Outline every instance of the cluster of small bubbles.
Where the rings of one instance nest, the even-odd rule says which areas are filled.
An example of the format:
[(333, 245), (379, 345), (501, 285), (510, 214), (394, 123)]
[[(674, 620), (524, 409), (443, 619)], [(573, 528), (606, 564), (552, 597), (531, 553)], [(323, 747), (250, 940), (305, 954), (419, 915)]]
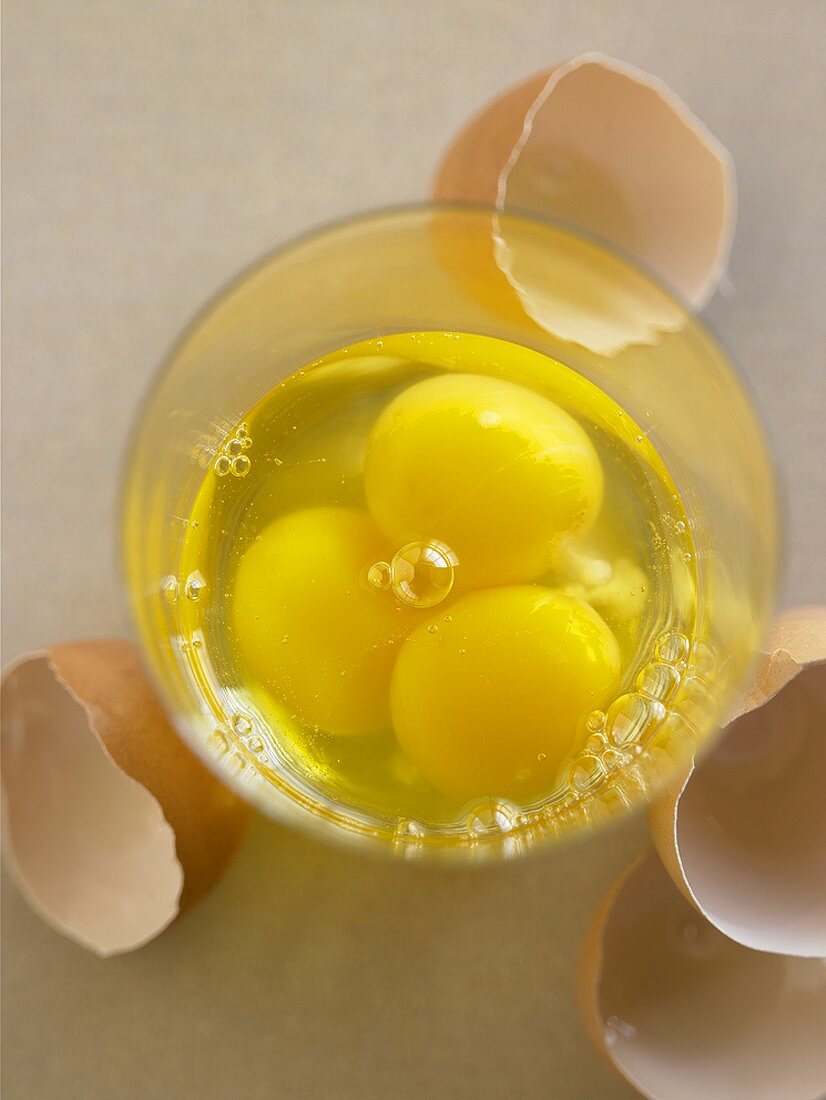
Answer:
[(636, 686), (642, 694), (664, 702), (670, 701), (676, 693), (681, 683), (681, 676), (679, 670), (672, 664), (659, 661), (652, 661), (644, 666), (637, 675)]
[(384, 343), (381, 339), (377, 339), (374, 346), (378, 349), (382, 349), (384, 347)]
[(394, 556), (390, 565), (390, 582), (396, 596), (407, 605), (420, 608), (428, 608), (436, 605), (448, 596), (453, 586), (458, 559), (451, 549), (438, 541), (412, 542), (400, 549)]
[(458, 651), (459, 655), (465, 655), (467, 652), (466, 648), (460, 648)]
[(385, 590), (390, 587), (392, 577), (390, 563), (383, 561), (379, 561), (369, 567), (367, 575), (368, 583), (374, 588), (378, 590)]
[(682, 520), (678, 520), (675, 524), (675, 529), (678, 534), (682, 534), (686, 532), (687, 528), (686, 522)]
[(609, 739), (613, 744), (621, 747), (633, 743), (639, 743), (654, 730), (665, 715), (665, 709), (662, 703), (657, 700), (634, 693), (628, 693), (621, 696), (611, 704), (606, 715), (606, 727)]
[(218, 477), (224, 477), (230, 474), (236, 477), (245, 477), (251, 467), (251, 462), (248, 456), (242, 453), (252, 447), (252, 440), (248, 433), (247, 425), (243, 422), (235, 431), (233, 435), (225, 441), (213, 463), (213, 470)]
[(198, 602), (201, 598), (207, 586), (206, 581), (201, 573), (196, 570), (189, 574), (186, 580), (184, 588), (184, 592), (187, 599), (193, 602)]
[(283, 646), (289, 643), (289, 635), (283, 635), (281, 641)]
[(253, 730), (253, 724), (250, 718), (245, 714), (241, 712), (236, 712), (231, 719), (231, 724), (236, 733), (242, 736), (250, 734)]
[(568, 783), (576, 793), (584, 793), (592, 790), (602, 782), (605, 773), (599, 757), (586, 753), (577, 758), (570, 767), (568, 774)]
[(516, 816), (516, 812), (513, 806), (501, 800), (488, 800), (473, 807), (468, 813), (467, 824), (469, 831), (476, 836), (488, 836), (510, 832), (514, 827)]
[(689, 639), (683, 634), (676, 632), (670, 632), (661, 636), (658, 640), (655, 647), (655, 653), (658, 659), (668, 664), (676, 665), (685, 661), (689, 653)]
[(635, 442), (639, 444), (643, 443), (644, 437), (642, 434), (639, 434), (635, 436)]
[(176, 576), (172, 575), (168, 575), (163, 581), (161, 585), (161, 590), (163, 597), (168, 604), (172, 605), (176, 604), (179, 598), (180, 588), (179, 582)]

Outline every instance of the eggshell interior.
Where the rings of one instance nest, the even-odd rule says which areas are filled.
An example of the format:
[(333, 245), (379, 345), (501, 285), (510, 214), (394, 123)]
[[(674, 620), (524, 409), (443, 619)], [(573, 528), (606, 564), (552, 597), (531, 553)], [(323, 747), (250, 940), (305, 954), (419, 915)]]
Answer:
[(554, 71), (526, 117), (519, 139), (499, 178), (497, 199), (501, 206), (542, 211), (591, 231), (641, 260), (699, 309), (711, 297), (729, 252), (733, 230), (734, 174), (730, 155), (686, 105), (661, 81), (628, 65), (600, 55), (584, 55)]
[(214, 885), (235, 855), (251, 816), (250, 806), (229, 790), (195, 755), (174, 730), (146, 674), (137, 647), (124, 640), (94, 640), (52, 647), (51, 660), (58, 676), (85, 705), (93, 728), (118, 766), (156, 797), (174, 834), (178, 859), (184, 868), (185, 880), (179, 903), (182, 913), (194, 904)]
[(235, 853), (250, 816), (249, 807), (220, 783), (177, 736), (148, 680), (135, 646), (123, 640), (73, 642), (22, 658), (4, 676), (2, 699), (4, 850), (7, 862), (28, 901), (53, 927), (101, 955), (133, 950), (156, 935), (216, 883)]
[(527, 315), (542, 329), (563, 340), (581, 345), (600, 355), (613, 356), (632, 344), (655, 344), (664, 332), (679, 331), (689, 322), (686, 310), (643, 273), (614, 254), (595, 244), (557, 235), (553, 254), (543, 247), (541, 239), (509, 232), (509, 222), (494, 212), (492, 219), (492, 248), (495, 262), (515, 293)]
[(634, 865), (609, 892), (584, 943), (581, 970), (581, 992), (586, 1025), (613, 1066), (645, 1096), (665, 1100), (694, 1100), (704, 1096), (720, 1100), (819, 1100), (826, 1086), (826, 968), (821, 961), (754, 952), (730, 940), (701, 916), (676, 889), (653, 852)]
[(680, 802), (676, 837), (685, 876), (705, 914), (727, 935), (756, 949), (806, 956), (826, 956), (826, 669), (826, 665), (814, 665), (801, 672), (767, 703), (735, 721), (718, 747), (696, 771)]
[(754, 949), (804, 957), (826, 957), (826, 737), (826, 607), (808, 607), (787, 612), (777, 621), (756, 669), (754, 680), (717, 746), (663, 799), (648, 810), (652, 837), (664, 864), (681, 892), (715, 925), (733, 939)]
[(176, 855), (174, 834), (153, 794), (117, 767), (90, 726), (86, 710), (57, 678), (47, 655), (41, 655), (10, 670), (2, 694), (2, 764), (4, 848), (9, 868), (32, 906), (56, 929), (102, 955), (133, 949), (153, 937), (176, 917), (184, 873)]
[[(555, 218), (591, 233), (641, 262), (697, 310), (710, 299), (724, 271), (734, 231), (736, 191), (732, 157), (685, 104), (658, 79), (602, 54), (584, 54), (532, 78), (498, 98), (467, 125), (444, 156), (433, 187), (437, 200), (487, 203), (506, 213), (527, 211)], [(555, 307), (556, 294), (544, 285), (549, 275), (534, 263), (526, 270), (523, 258), (509, 249), (508, 234), (493, 221), (497, 263), (516, 290), (531, 317), (558, 336), (610, 356), (632, 343), (654, 343), (660, 332), (675, 330), (685, 323), (684, 311), (637, 292), (622, 304), (609, 332), (603, 331), (618, 307), (605, 308), (613, 297), (622, 297), (621, 285), (597, 271), (595, 285), (604, 306), (590, 318), (584, 301), (572, 318)]]

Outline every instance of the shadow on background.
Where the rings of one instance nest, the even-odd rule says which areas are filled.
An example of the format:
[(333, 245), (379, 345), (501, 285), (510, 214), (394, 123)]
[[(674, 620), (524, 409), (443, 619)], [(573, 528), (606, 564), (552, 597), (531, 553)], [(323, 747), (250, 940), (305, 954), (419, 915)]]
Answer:
[[(552, 1081), (565, 1079), (565, 1096), (589, 1095), (578, 1064), (591, 1057), (583, 1035), (575, 1045), (554, 1041), (575, 1012), (574, 967), (585, 920), (609, 882), (643, 845), (643, 822), (634, 821), (604, 835), (521, 862), (478, 869), (431, 867), (371, 858), (327, 847), (257, 817), (245, 846), (225, 879), (202, 904), (147, 947), (131, 955), (100, 961), (39, 923), (10, 884), (4, 889), (3, 914), (7, 942), (26, 948), (30, 956), (6, 985), (6, 1069), (17, 1088), (6, 1097), (82, 1097), (91, 1060), (115, 1095), (194, 1097), (301, 1098), (361, 1096), (476, 1098), (480, 1066), (490, 1085), (484, 1096), (546, 1095)], [(606, 1071), (602, 1100), (629, 1095)], [(47, 1051), (39, 1041), (42, 1034), (52, 1037)]]

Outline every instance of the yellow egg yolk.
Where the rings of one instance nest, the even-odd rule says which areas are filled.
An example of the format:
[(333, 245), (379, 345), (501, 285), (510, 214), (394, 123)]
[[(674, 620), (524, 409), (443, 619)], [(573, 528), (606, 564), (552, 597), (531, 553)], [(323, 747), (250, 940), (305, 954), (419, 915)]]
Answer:
[(586, 433), (566, 411), (537, 393), (501, 379), (481, 375), (445, 374), (419, 382), (402, 392), (382, 411), (368, 441), (363, 482), (368, 506), (382, 532), (400, 544), (416, 540), (436, 540), (448, 546), (458, 558), (457, 582), (463, 589), (535, 580), (549, 568), (561, 536), (586, 529), (595, 519), (602, 501), (603, 479), (600, 461)]
[(368, 734), (389, 726), (388, 689), (398, 643), (421, 619), (401, 604), (391, 591), (377, 591), (366, 578), (372, 565), (391, 553), (366, 511), (351, 508), (319, 507), (292, 513), (271, 523), (244, 553), (238, 568), (232, 603), (232, 626), (240, 653), (255, 677), (265, 684), (277, 700), (303, 725), (333, 734)]
[(463, 800), (483, 796), (516, 797), (539, 793), (551, 785), (579, 745), (588, 713), (606, 704), (619, 683), (621, 654), (611, 629), (587, 603), (538, 586), (514, 586), (469, 593), (456, 602), (447, 614), (438, 614), (415, 629), (400, 648), (393, 676), (391, 692), (393, 724), (400, 746), (426, 779), (444, 793)]

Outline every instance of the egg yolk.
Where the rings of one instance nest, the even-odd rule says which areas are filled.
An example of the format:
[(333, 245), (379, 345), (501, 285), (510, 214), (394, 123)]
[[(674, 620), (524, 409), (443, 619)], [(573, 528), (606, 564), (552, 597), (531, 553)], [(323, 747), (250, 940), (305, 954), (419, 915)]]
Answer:
[(456, 602), (447, 614), (439, 614), (415, 629), (400, 648), (392, 680), (391, 706), (394, 728), (401, 747), (425, 778), (446, 795), (462, 799), (485, 796), (515, 797), (537, 794), (550, 787), (579, 745), (588, 713), (606, 704), (620, 681), (620, 651), (615, 637), (600, 615), (585, 602), (538, 586), (515, 586), (469, 593)]
[(587, 529), (597, 516), (602, 500), (603, 478), (600, 460), (586, 433), (568, 413), (541, 395), (501, 379), (481, 375), (445, 374), (412, 385), (391, 401), (378, 418), (368, 442), (364, 470), (364, 489), (369, 508), (382, 532), (399, 545), (416, 540), (436, 540), (448, 546), (458, 559), (457, 584), (464, 589), (535, 580), (549, 569), (561, 536)]
[(389, 555), (389, 548), (366, 512), (351, 508), (319, 507), (292, 513), (271, 523), (245, 552), (239, 564), (232, 601), (232, 625), (240, 653), (253, 675), (265, 684), (275, 698), (303, 725), (334, 734), (365, 734), (389, 728), (388, 690), (398, 643), (421, 619), (397, 600), (391, 591), (377, 591), (366, 578), (371, 566)]

